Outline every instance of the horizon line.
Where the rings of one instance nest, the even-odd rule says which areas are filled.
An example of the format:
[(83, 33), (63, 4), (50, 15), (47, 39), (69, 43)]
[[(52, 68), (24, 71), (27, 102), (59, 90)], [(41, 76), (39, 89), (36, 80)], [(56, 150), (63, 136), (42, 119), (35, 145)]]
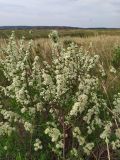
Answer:
[(2, 28), (7, 27), (17, 27), (15, 28), (20, 27), (44, 27), (42, 28), (47, 27), (48, 27), (52, 28), (53, 26), (53, 28), (56, 27), (62, 28), (62, 27), (66, 28), (70, 28), (83, 29), (97, 29), (95, 28), (102, 29), (120, 29), (120, 27), (80, 27), (76, 26), (78, 27), (74, 26), (68, 26), (64, 25), (66, 26), (62, 25), (0, 25), (0, 28), (4, 27)]

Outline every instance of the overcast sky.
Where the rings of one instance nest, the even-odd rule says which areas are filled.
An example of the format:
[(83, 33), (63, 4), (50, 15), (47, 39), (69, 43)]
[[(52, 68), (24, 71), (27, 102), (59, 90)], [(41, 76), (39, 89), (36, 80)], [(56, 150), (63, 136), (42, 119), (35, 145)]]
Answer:
[(120, 0), (0, 0), (0, 26), (7, 25), (47, 25), (51, 26), (55, 25), (60, 26), (66, 26), (87, 27), (120, 27)]

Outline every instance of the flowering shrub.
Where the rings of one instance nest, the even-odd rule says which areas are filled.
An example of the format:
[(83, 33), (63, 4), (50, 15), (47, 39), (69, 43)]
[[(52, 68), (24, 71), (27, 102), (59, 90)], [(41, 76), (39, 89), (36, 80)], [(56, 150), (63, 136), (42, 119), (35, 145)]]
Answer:
[[(7, 85), (2, 85), (0, 88), (1, 97), (0, 114), (0, 136), (3, 140), (0, 145), (1, 149), (0, 157), (7, 155), (13, 158), (17, 156), (14, 152), (20, 153), (22, 157), (30, 159), (38, 159), (51, 160), (55, 159), (62, 160), (70, 160), (74, 159), (79, 160), (83, 160), (89, 157), (96, 159), (101, 156), (96, 154), (97, 150), (100, 146), (105, 146), (108, 158), (110, 160), (111, 157), (110, 150), (119, 150), (120, 146), (120, 130), (119, 126), (120, 120), (120, 93), (116, 94), (113, 99), (113, 103), (110, 103), (103, 89), (102, 91), (104, 78), (106, 73), (99, 61), (99, 55), (92, 55), (72, 42), (67, 48), (63, 48), (57, 32), (53, 31), (49, 36), (52, 44), (52, 54), (50, 62), (44, 61), (41, 63), (38, 56), (31, 58), (32, 48), (32, 41), (26, 46), (24, 38), (22, 38), (17, 44), (14, 33), (10, 37), (8, 46), (2, 50), (4, 57), (1, 61), (0, 65), (5, 77), (4, 77), (7, 81)], [(12, 147), (13, 153), (11, 150), (11, 145)]]

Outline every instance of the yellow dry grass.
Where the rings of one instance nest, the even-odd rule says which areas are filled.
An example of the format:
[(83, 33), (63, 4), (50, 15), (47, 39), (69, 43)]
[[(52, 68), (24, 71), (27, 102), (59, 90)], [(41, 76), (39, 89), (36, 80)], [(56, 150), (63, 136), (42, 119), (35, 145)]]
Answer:
[[(79, 46), (83, 46), (84, 49), (90, 51), (90, 53), (94, 53), (100, 55), (101, 59), (102, 62), (103, 60), (105, 67), (107, 67), (108, 68), (111, 64), (111, 60), (113, 55), (113, 51), (116, 46), (119, 45), (120, 45), (120, 36), (116, 36), (102, 35), (101, 36), (97, 36), (84, 38), (74, 37), (67, 37), (61, 38), (62, 43), (63, 42), (67, 40), (72, 41), (73, 41), (79, 45)], [(34, 45), (33, 45), (35, 49), (35, 54), (39, 54), (42, 53), (44, 55), (48, 55), (50, 53), (51, 49), (51, 45), (49, 39), (42, 38), (34, 41)]]

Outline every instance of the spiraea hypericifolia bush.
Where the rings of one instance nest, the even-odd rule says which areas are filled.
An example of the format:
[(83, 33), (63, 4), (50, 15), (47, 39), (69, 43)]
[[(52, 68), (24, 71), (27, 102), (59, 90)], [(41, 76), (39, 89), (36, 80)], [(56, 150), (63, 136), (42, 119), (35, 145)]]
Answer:
[[(99, 62), (99, 55), (92, 55), (88, 52), (83, 50), (83, 48), (78, 48), (77, 44), (71, 43), (68, 48), (63, 48), (57, 32), (53, 31), (49, 36), (52, 47), (52, 57), (50, 62), (44, 61), (41, 63), (38, 56), (31, 58), (32, 48), (32, 41), (30, 41), (27, 47), (23, 37), (20, 42), (16, 42), (14, 32), (10, 37), (8, 46), (2, 50), (4, 57), (1, 61), (0, 65), (5, 77), (8, 81), (7, 85), (1, 87), (1, 100), (0, 115), (1, 119), (0, 126), (0, 135), (4, 140), (1, 145), (1, 147), (6, 148), (5, 152), (9, 153), (11, 143), (18, 150), (27, 156), (40, 157), (40, 155), (44, 155), (48, 156), (47, 159), (50, 157), (57, 160), (70, 160), (74, 159), (79, 160), (83, 160), (87, 157), (92, 157), (97, 159), (95, 153), (98, 146), (106, 146), (107, 153), (110, 160), (110, 149), (118, 150), (120, 146), (120, 130), (119, 126), (120, 120), (120, 94), (115, 95), (113, 99), (113, 103), (108, 103), (108, 100), (102, 91), (102, 84), (105, 74), (103, 67)], [(13, 137), (12, 140), (8, 142), (9, 137)], [(16, 145), (16, 140), (20, 144)], [(24, 148), (24, 152), (21, 148), (20, 147)]]

